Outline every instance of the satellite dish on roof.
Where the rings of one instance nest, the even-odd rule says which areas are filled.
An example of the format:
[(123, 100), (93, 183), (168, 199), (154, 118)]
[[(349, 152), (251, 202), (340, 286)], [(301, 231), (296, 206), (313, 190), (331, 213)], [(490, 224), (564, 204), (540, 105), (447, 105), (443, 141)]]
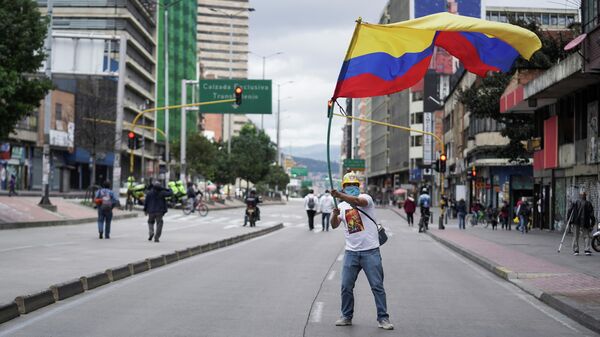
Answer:
[(584, 41), (584, 39), (588, 36), (585, 33), (580, 35), (568, 43), (564, 48), (565, 51), (568, 51), (576, 47), (582, 42)]

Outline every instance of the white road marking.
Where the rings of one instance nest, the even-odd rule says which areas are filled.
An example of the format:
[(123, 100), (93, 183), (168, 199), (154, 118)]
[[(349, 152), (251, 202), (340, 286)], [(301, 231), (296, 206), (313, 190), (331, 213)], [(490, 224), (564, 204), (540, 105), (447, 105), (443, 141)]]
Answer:
[(31, 245), (8, 248), (0, 250), (0, 253), (18, 250), (33, 248), (40, 247), (48, 248), (53, 247), (65, 245), (75, 244), (79, 242), (60, 242), (58, 243), (45, 244), (37, 245)]
[(334, 279), (336, 272), (335, 270), (332, 270), (327, 277), (328, 282), (329, 281), (332, 281)]
[(230, 229), (242, 226), (240, 225), (228, 225), (222, 228), (225, 229)]
[(337, 261), (342, 261), (344, 257), (344, 255), (342, 254), (340, 254), (337, 259)]
[(315, 302), (315, 305), (312, 312), (311, 313), (310, 318), (311, 316), (311, 322), (316, 323), (317, 323), (321, 322), (322, 318), (324, 303), (325, 302)]

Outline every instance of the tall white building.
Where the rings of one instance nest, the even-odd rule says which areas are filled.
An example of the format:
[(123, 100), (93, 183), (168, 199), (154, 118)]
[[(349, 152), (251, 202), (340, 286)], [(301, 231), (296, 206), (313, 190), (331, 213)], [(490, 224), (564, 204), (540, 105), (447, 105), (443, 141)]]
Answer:
[[(199, 61), (205, 77), (222, 78), (248, 78), (248, 61), (249, 19), (250, 7), (249, 0), (198, 0), (197, 33), (197, 44)], [(225, 114), (223, 118), (221, 134), (226, 142), (230, 137), (229, 126), (231, 124), (231, 134), (236, 135), (240, 129), (239, 125), (247, 122), (248, 118), (244, 115), (235, 115)]]

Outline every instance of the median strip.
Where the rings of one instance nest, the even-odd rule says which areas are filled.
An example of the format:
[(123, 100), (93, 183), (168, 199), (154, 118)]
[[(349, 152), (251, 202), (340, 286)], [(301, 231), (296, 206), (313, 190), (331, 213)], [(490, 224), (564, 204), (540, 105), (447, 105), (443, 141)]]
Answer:
[(83, 276), (76, 280), (50, 286), (49, 289), (29, 295), (19, 296), (12, 302), (4, 305), (0, 305), (0, 324), (54, 303), (119, 280), (125, 278), (170, 264), (193, 256), (229, 246), (261, 236), (268, 234), (283, 228), (283, 224), (280, 224), (253, 232), (229, 238), (176, 251), (175, 252), (113, 268), (108, 269), (104, 272), (97, 273), (87, 276)]

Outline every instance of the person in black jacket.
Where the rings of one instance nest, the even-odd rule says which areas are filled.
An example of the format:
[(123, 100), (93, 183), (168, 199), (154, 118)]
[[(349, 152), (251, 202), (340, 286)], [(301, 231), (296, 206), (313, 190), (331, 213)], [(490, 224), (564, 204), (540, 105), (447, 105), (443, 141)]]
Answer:
[(580, 232), (583, 233), (585, 255), (592, 256), (590, 242), (591, 244), (591, 231), (596, 220), (594, 214), (594, 210), (591, 202), (587, 200), (587, 196), (585, 192), (580, 192), (580, 199), (573, 203), (568, 213), (571, 220), (570, 224), (574, 226), (575, 233), (572, 245), (575, 256), (579, 255), (579, 240)]
[[(144, 211), (148, 218), (149, 235), (148, 240), (151, 241), (154, 237), (154, 241), (158, 242), (161, 235), (163, 224), (163, 217), (166, 212), (167, 214), (167, 203), (165, 198), (172, 196), (173, 192), (169, 189), (162, 187), (160, 183), (156, 180), (145, 198)], [(154, 230), (154, 225), (156, 222), (156, 233)]]

